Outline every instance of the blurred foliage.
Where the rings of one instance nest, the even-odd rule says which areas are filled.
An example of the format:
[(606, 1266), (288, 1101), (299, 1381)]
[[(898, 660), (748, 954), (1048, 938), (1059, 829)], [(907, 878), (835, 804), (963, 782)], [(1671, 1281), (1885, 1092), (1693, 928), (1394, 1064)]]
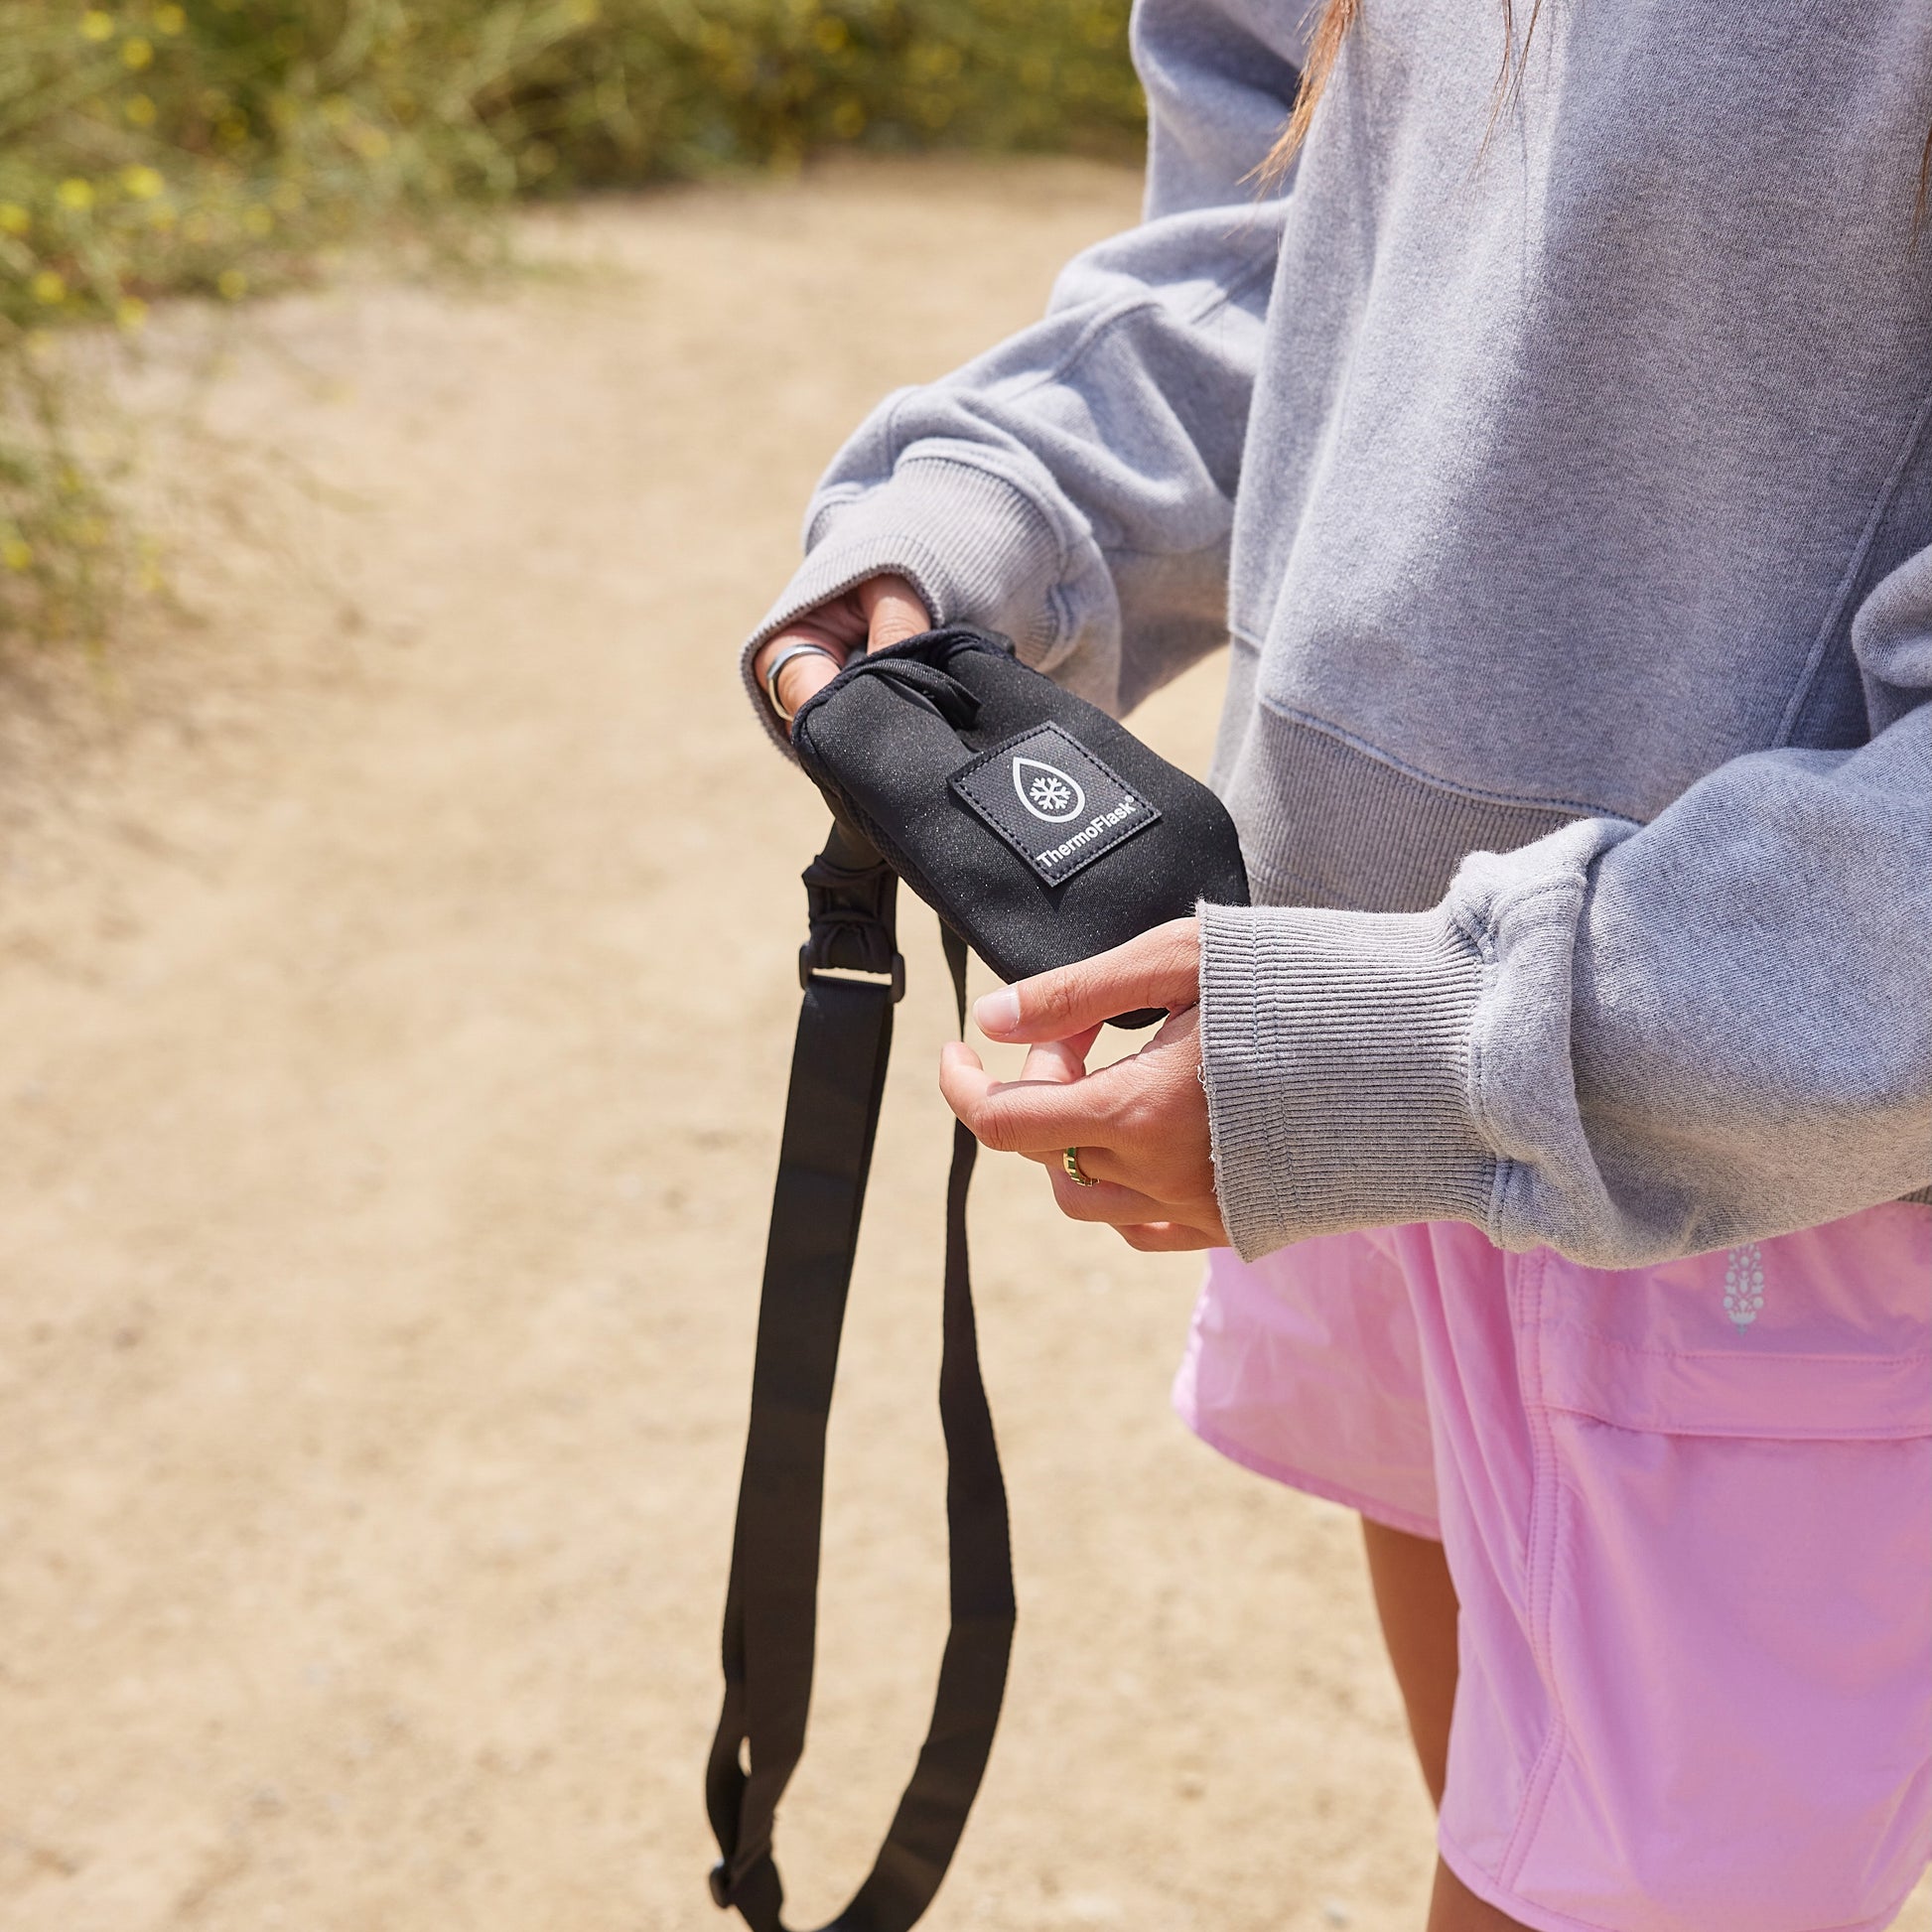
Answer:
[(1141, 138), (1142, 101), (1125, 55), (1127, 0), (132, 0), (114, 6), (0, 0), (0, 622), (60, 631), (91, 626), (136, 559), (121, 540), (100, 481), (76, 457), (65, 420), (57, 326), (86, 321), (137, 334), (157, 297), (198, 293), (230, 302), (307, 277), (331, 249), (392, 226), (456, 237), (478, 234), (475, 211), (527, 196), (795, 162), (828, 146), (1046, 148), (1126, 154)]
[(1125, 154), (1138, 144), (1144, 123), (1141, 93), (1126, 58), (1126, 0), (715, 0), (682, 6), (662, 0), (609, 0), (599, 26), (561, 39), (525, 64), (512, 84), (483, 98), (483, 117), (515, 153), (523, 183), (572, 187), (701, 173), (738, 162), (792, 162), (805, 152), (841, 143), (905, 148), (942, 142), (991, 148), (1069, 148)]

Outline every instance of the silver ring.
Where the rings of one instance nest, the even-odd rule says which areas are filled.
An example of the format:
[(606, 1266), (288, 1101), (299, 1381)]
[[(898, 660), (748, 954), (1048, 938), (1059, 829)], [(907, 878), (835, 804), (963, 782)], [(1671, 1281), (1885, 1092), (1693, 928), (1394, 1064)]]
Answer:
[(825, 657), (842, 670), (848, 660), (824, 645), (807, 641), (799, 641), (788, 645), (776, 654), (766, 668), (763, 679), (767, 697), (773, 711), (788, 726), (795, 714), (784, 709), (777, 694), (777, 676), (785, 665), (799, 656), (813, 654)]

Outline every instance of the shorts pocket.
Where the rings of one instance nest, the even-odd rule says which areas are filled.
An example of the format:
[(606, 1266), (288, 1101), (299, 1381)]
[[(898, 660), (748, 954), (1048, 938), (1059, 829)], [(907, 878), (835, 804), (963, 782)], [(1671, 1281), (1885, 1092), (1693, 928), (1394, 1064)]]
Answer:
[(1538, 1514), (1554, 1526), (1531, 1583), (1551, 1739), (1501, 1877), (1533, 1925), (1541, 1912), (1614, 1932), (1807, 1932), (1882, 1925), (1924, 1866), (1932, 1839), (1932, 1215), (1889, 1206), (1823, 1228), (1640, 1271), (1592, 1272), (1546, 1253), (1524, 1268), (1525, 1388), (1539, 1440)]
[(1896, 1202), (1816, 1229), (1634, 1271), (1596, 1271), (1550, 1256), (1538, 1301), (1538, 1395), (1546, 1407), (1633, 1430), (1664, 1434), (1784, 1439), (1896, 1440), (1932, 1435), (1932, 1211)]

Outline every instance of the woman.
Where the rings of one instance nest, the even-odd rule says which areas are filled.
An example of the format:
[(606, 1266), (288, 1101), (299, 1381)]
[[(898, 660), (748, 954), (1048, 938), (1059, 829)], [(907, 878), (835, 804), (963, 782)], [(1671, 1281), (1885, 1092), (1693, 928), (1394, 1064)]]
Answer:
[[(1117, 713), (1231, 635), (1232, 673), (1213, 778), (1240, 826), (1256, 896), (980, 1003), (989, 1036), (1036, 1042), (1022, 1082), (993, 1084), (964, 1045), (947, 1048), (941, 1085), (982, 1141), (1041, 1161), (1064, 1212), (1115, 1225), (1133, 1246), (1214, 1248), (1178, 1396), (1193, 1426), (1240, 1460), (1362, 1510), (1383, 1624), (1441, 1820), (1432, 1931), (1808, 1932), (1887, 1924), (1932, 1848), (1932, 241), (1922, 230), (1932, 115), (1932, 10), (1923, 1), (1552, 0), (1525, 21), (1474, 0), (1331, 0), (1305, 49), (1287, 7), (1258, 0), (1142, 0), (1134, 38), (1153, 122), (1146, 222), (1069, 266), (1044, 321), (944, 381), (890, 397), (835, 461), (811, 508), (806, 562), (747, 649), (747, 677), (774, 733), (847, 650), (959, 620), (1004, 629), (1028, 661)], [(1089, 1077), (1082, 1056), (1105, 1014), (1148, 1004), (1174, 1012), (1143, 1053)]]

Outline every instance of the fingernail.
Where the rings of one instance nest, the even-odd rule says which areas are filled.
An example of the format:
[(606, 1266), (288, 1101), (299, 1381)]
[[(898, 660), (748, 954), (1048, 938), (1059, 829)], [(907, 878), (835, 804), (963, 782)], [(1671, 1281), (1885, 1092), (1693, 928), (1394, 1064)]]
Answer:
[(1015, 988), (1007, 986), (985, 995), (975, 1003), (974, 1014), (975, 1022), (983, 1033), (992, 1035), (1003, 1034), (1018, 1026), (1020, 1019), (1020, 1002)]

